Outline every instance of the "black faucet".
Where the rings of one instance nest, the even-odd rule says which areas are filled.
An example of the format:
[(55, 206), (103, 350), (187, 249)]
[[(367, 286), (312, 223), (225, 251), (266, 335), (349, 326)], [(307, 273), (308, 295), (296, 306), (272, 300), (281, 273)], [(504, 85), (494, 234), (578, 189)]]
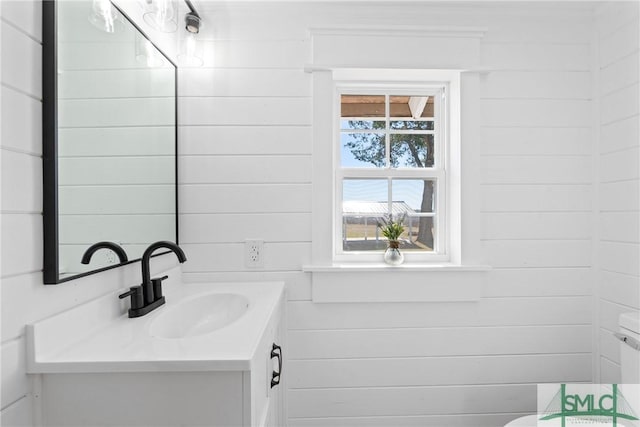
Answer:
[(124, 263), (128, 262), (128, 258), (123, 248), (117, 244), (112, 242), (107, 241), (103, 241), (92, 245), (87, 249), (83, 255), (81, 262), (83, 264), (89, 264), (92, 257), (95, 252), (100, 249), (109, 249), (116, 253), (120, 261), (120, 263)]
[(121, 299), (131, 295), (131, 308), (129, 311), (129, 317), (132, 318), (142, 316), (152, 311), (165, 303), (165, 299), (162, 293), (162, 281), (169, 277), (151, 278), (149, 265), (151, 256), (157, 249), (164, 248), (174, 252), (180, 263), (184, 263), (187, 259), (184, 253), (180, 247), (174, 243), (169, 241), (158, 241), (150, 245), (143, 254), (141, 263), (142, 265), (142, 284), (139, 286), (131, 287), (129, 291), (119, 296)]

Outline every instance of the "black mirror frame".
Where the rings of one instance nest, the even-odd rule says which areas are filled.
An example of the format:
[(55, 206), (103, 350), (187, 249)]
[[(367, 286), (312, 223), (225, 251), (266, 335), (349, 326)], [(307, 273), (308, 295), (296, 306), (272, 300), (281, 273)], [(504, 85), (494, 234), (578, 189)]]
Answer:
[[(59, 273), (58, 183), (58, 118), (57, 97), (58, 93), (57, 70), (57, 5), (60, 0), (42, 0), (42, 111), (43, 201), (43, 281), (45, 285), (54, 285), (133, 263), (141, 260), (141, 258), (132, 259), (127, 262), (100, 268), (61, 279)], [(178, 70), (176, 65), (119, 7), (111, 2), (121, 15), (144, 37), (153, 45), (174, 68), (175, 134), (174, 162), (175, 210), (175, 243), (178, 244), (179, 229), (178, 210)], [(162, 252), (152, 256), (158, 256), (167, 252)]]

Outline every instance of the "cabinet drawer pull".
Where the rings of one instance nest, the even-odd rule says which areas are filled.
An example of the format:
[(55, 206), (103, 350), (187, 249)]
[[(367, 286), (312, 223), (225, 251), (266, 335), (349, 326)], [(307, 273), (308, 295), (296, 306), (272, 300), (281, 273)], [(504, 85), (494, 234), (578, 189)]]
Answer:
[(271, 389), (280, 383), (280, 378), (282, 371), (282, 348), (273, 342), (272, 349), (270, 356), (272, 360), (276, 356), (278, 359), (278, 371), (272, 371)]

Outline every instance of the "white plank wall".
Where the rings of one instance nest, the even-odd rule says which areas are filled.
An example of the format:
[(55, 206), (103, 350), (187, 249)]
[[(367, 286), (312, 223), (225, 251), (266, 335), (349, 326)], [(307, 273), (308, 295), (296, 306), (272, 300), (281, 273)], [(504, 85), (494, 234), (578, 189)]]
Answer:
[[(25, 372), (25, 350), (24, 325), (78, 305), (102, 295), (137, 283), (140, 279), (139, 264), (54, 286), (44, 286), (42, 279), (42, 153), (41, 22), (41, 2), (34, 0), (1, 0), (0, 5), (0, 92), (1, 106), (0, 129), (1, 185), (0, 228), (2, 259), (0, 271), (1, 310), (1, 403), (0, 422), (3, 427), (33, 426), (32, 392), (29, 379)], [(152, 265), (154, 272), (165, 271), (176, 265), (175, 258), (171, 256)], [(176, 278), (180, 271), (172, 270), (172, 276)], [(162, 212), (161, 207), (156, 203), (157, 212)]]
[[(185, 278), (190, 281), (284, 279), (289, 292), (288, 400), (290, 426), (497, 426), (536, 409), (536, 382), (592, 380), (591, 266), (593, 207), (591, 65), (592, 10), (567, 3), (502, 5), (498, 8), (482, 4), (449, 7), (410, 3), (390, 6), (371, 3), (357, 7), (340, 4), (259, 4), (255, 2), (205, 6), (205, 67), (180, 70), (180, 177), (181, 237), (191, 261), (185, 265)], [(479, 303), (434, 303), (313, 304), (310, 297), (311, 279), (300, 268), (310, 261), (311, 211), (311, 76), (302, 70), (312, 57), (308, 29), (335, 26), (383, 26), (400, 22), (404, 25), (464, 25), (489, 27), (482, 44), (482, 63), (492, 71), (481, 77), (482, 225), (482, 242), (492, 269)], [(256, 271), (243, 266), (243, 241), (249, 238), (265, 239), (265, 269)]]
[(618, 330), (618, 317), (622, 313), (640, 309), (640, 203), (639, 199), (640, 167), (640, 89), (639, 85), (640, 9), (638, 2), (610, 2), (596, 11), (594, 73), (597, 78), (594, 93), (600, 111), (598, 125), (599, 136), (595, 153), (597, 168), (598, 209), (596, 258), (597, 262), (596, 283), (597, 309), (596, 338), (600, 345), (597, 352), (596, 369), (601, 382), (620, 382), (619, 349), (611, 334)]

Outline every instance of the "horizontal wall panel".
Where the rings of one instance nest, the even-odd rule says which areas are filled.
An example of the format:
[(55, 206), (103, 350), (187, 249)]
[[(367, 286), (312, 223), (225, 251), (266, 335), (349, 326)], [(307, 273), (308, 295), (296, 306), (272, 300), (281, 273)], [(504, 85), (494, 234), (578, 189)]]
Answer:
[(311, 96), (311, 74), (305, 72), (301, 69), (258, 69), (238, 68), (234, 69), (226, 68), (183, 68), (178, 71), (179, 79), (180, 96), (192, 97), (227, 97), (231, 96), (244, 97), (284, 97)]
[(640, 276), (640, 245), (636, 243), (602, 242), (599, 243), (600, 265), (601, 269), (617, 272), (629, 275)]
[(3, 277), (37, 271), (43, 269), (43, 243), (42, 239), (43, 233), (42, 215), (38, 213), (36, 214), (4, 214), (0, 215), (1, 232), (2, 236), (1, 244), (2, 258), (1, 271)]
[(1, 171), (2, 194), (1, 198), (3, 211), (38, 212), (42, 212), (42, 159), (38, 156), (29, 155), (6, 150), (2, 150), (1, 157), (2, 166)]
[(601, 97), (600, 102), (600, 123), (607, 124), (625, 118), (632, 116), (637, 116), (640, 110), (640, 87), (637, 83), (633, 85), (610, 93)]
[(254, 40), (226, 40), (204, 41), (203, 45), (204, 67), (241, 68), (294, 68), (303, 69), (304, 65), (309, 63), (311, 48), (309, 40), (290, 40), (286, 39), (274, 40), (262, 40), (263, 36)]
[(508, 240), (531, 239), (589, 239), (591, 235), (591, 224), (592, 214), (588, 212), (579, 212), (559, 213), (486, 213), (481, 215), (482, 231), (482, 238), (490, 240), (497, 240), (504, 239)]
[(537, 127), (529, 128), (486, 128), (481, 128), (482, 146), (482, 155), (529, 155), (533, 156), (568, 155), (591, 155), (592, 136), (591, 128), (541, 128)]
[(638, 147), (606, 154), (600, 156), (600, 182), (606, 183), (616, 181), (637, 179), (640, 178), (640, 145)]
[(640, 210), (640, 180), (635, 180), (614, 182), (599, 184), (600, 211), (636, 211)]
[(175, 183), (175, 159), (170, 156), (159, 156), (157, 157), (116, 157), (102, 158), (98, 157), (86, 158), (65, 158), (59, 159), (59, 171), (58, 178), (60, 186), (93, 185), (166, 185)]
[(113, 241), (117, 235), (127, 239), (118, 242), (125, 244), (147, 244), (160, 240), (173, 240), (175, 235), (175, 214), (164, 214), (122, 215), (114, 214), (112, 215), (60, 215), (58, 220), (59, 224), (59, 244), (69, 244), (73, 245), (84, 244), (92, 244), (96, 242), (107, 240)]
[(306, 359), (366, 358), (453, 356), (561, 353), (579, 353), (591, 351), (591, 326), (587, 325), (571, 326), (482, 327), (433, 328), (425, 329), (375, 329), (317, 330), (309, 331), (289, 330), (289, 360)]
[(538, 126), (551, 127), (584, 127), (589, 128), (591, 124), (591, 103), (587, 100), (505, 100), (485, 99), (480, 102), (482, 126), (519, 127), (534, 127)]
[[(517, 418), (527, 415), (527, 413), (501, 413), (492, 414), (469, 414), (434, 415), (388, 416), (339, 417), (293, 418), (289, 419), (290, 425), (294, 425), (297, 427), (387, 427), (391, 426), (398, 427), (467, 427), (471, 426), (476, 427), (489, 427), (502, 426)], [(530, 412), (535, 411), (533, 408)]]
[[(528, 10), (520, 4), (516, 5), (517, 10), (512, 10), (510, 14), (505, 8), (506, 4), (500, 6), (500, 13), (491, 13), (486, 9), (488, 16), (484, 17), (490, 27), (482, 42), (496, 42), (515, 43), (513, 42), (564, 44), (580, 44), (590, 39), (592, 28), (579, 13), (564, 14), (555, 12), (538, 14), (533, 10)], [(471, 14), (471, 23), (478, 21), (478, 12)]]
[(483, 244), (488, 263), (494, 267), (587, 267), (591, 265), (591, 240), (521, 240), (517, 241), (505, 240), (496, 240), (494, 241), (484, 241)]
[(633, 54), (623, 57), (600, 70), (599, 87), (600, 85), (600, 94), (604, 95), (629, 86), (638, 82), (640, 73), (640, 60), (639, 56), (640, 52), (635, 52)]
[(32, 402), (31, 395), (21, 399), (10, 406), (2, 410), (0, 414), (0, 422), (3, 426), (20, 427), (34, 427)]
[(2, 123), (1, 130), (1, 146), (4, 147), (36, 154), (42, 154), (42, 105), (39, 100), (4, 86), (0, 87), (1, 117)]
[(621, 366), (608, 359), (604, 358), (600, 358), (600, 383), (607, 384), (618, 384), (622, 382), (621, 373)]
[(107, 99), (71, 100), (62, 100), (58, 102), (58, 126), (65, 128), (123, 127), (128, 126), (161, 126), (175, 123), (175, 103), (173, 98), (159, 98), (129, 98)]
[(180, 126), (191, 125), (268, 125), (272, 126), (303, 125), (310, 125), (312, 116), (310, 98), (291, 97), (287, 98), (243, 97), (229, 97), (209, 98), (191, 97), (187, 98), (181, 97), (179, 101), (179, 122)]
[(598, 19), (595, 20), (595, 28), (597, 31), (600, 38), (608, 36), (620, 29), (630, 22), (638, 19), (640, 12), (637, 2), (629, 1), (630, 2), (623, 1), (619, 2), (610, 2), (604, 7), (599, 8), (596, 10)]
[(638, 146), (640, 143), (640, 116), (637, 115), (600, 126), (600, 153), (609, 153)]
[(179, 189), (180, 210), (183, 214), (206, 213), (254, 213), (297, 212), (306, 213), (311, 212), (312, 198), (311, 184), (214, 184), (210, 185), (181, 185)]
[(510, 185), (488, 184), (481, 187), (482, 196), (481, 201), (481, 212), (520, 212), (573, 211), (577, 212), (590, 211), (592, 207), (592, 196), (593, 190), (591, 184), (563, 185)]
[(618, 327), (613, 331), (601, 328), (596, 331), (599, 348), (601, 356), (610, 360), (616, 363), (619, 363), (620, 357), (620, 341), (615, 337), (614, 332), (618, 332)]
[(587, 184), (591, 182), (591, 157), (568, 157), (509, 157), (481, 158), (481, 179), (483, 184)]
[[(38, 272), (36, 273), (24, 274), (2, 279), (1, 296), (1, 308), (0, 312), (1, 318), (1, 336), (3, 341), (15, 339), (25, 334), (25, 324), (34, 319), (33, 315), (40, 315), (42, 311), (54, 305), (54, 304), (41, 306), (37, 300), (33, 296), (33, 289), (44, 288), (43, 284), (42, 273)], [(27, 306), (29, 310), (25, 309)]]
[(296, 302), (289, 305), (290, 330), (354, 329), (393, 328), (504, 326), (551, 325), (564, 324), (586, 324), (591, 323), (590, 307), (591, 303), (590, 296), (572, 297), (524, 298), (501, 298), (483, 299), (476, 303), (459, 302), (445, 303), (380, 303), (358, 304), (319, 304), (308, 302)]
[(640, 34), (639, 29), (640, 23), (637, 19), (628, 21), (620, 27), (614, 30), (611, 34), (605, 35), (599, 39), (599, 51), (601, 67), (612, 63), (621, 58), (637, 51), (640, 41)]
[[(480, 63), (479, 54), (479, 40), (476, 36), (458, 37), (446, 34), (426, 35), (406, 33), (401, 31), (385, 30), (379, 32), (343, 32), (339, 31), (335, 34), (310, 31), (313, 42), (313, 59), (311, 63), (320, 66), (351, 68), (388, 68), (391, 63), (395, 68), (418, 69), (463, 69), (476, 66)], [(419, 55), (415, 52), (429, 52), (429, 55)]]
[(591, 77), (588, 71), (571, 72), (561, 72), (539, 71), (535, 72), (521, 71), (495, 71), (481, 76), (480, 94), (481, 98), (508, 98), (547, 99), (581, 99), (588, 100), (591, 96)]
[(218, 243), (243, 242), (247, 239), (257, 239), (276, 242), (298, 242), (311, 240), (311, 214), (307, 213), (247, 214), (219, 214), (185, 214), (180, 216), (180, 235), (182, 243)]
[(130, 69), (148, 69), (147, 64), (136, 59), (135, 44), (130, 40), (121, 40), (112, 41), (108, 40), (97, 40), (85, 42), (67, 42), (63, 41), (58, 44), (58, 68), (64, 72), (84, 70), (107, 70)]
[(359, 387), (401, 387), (406, 386), (471, 385), (511, 383), (581, 382), (590, 380), (592, 359), (589, 353), (584, 354), (465, 357), (373, 359), (307, 360), (291, 360), (288, 366), (289, 370), (288, 385), (290, 389)]
[[(188, 255), (189, 261), (183, 265), (183, 271), (188, 272), (238, 272), (256, 270), (245, 266), (245, 252), (244, 243), (227, 243), (225, 244), (185, 244), (181, 246)], [(264, 261), (263, 271), (300, 271), (303, 265), (309, 263), (311, 258), (311, 243), (275, 243), (265, 242), (263, 251)]]
[(63, 157), (80, 157), (103, 156), (107, 157), (124, 156), (174, 155), (176, 148), (176, 136), (174, 127), (165, 125), (163, 126), (123, 127), (111, 128), (106, 127), (94, 128), (71, 128), (59, 129), (58, 133), (59, 137), (58, 156)]
[(2, 59), (0, 74), (2, 83), (9, 85), (37, 98), (42, 97), (42, 45), (31, 38), (14, 27), (4, 22), (0, 22)]
[(13, 0), (4, 0), (0, 6), (0, 16), (15, 25), (20, 27), (24, 32), (32, 37), (36, 40), (42, 40), (42, 9), (39, 2), (35, 1)]
[[(588, 267), (583, 268), (558, 268), (516, 269), (493, 269), (488, 274), (488, 284), (482, 296), (486, 297), (500, 297), (549, 296), (586, 296), (591, 295), (593, 283), (592, 271)], [(565, 320), (572, 320), (568, 316)]]
[(179, 129), (180, 153), (186, 155), (236, 155), (265, 154), (269, 155), (284, 154), (312, 154), (312, 126), (181, 126)]
[(621, 304), (614, 303), (601, 299), (599, 305), (599, 325), (601, 329), (616, 332), (619, 330), (619, 315), (637, 310), (638, 302), (629, 302), (623, 305)]
[(289, 301), (311, 300), (311, 279), (310, 275), (300, 272), (288, 272), (284, 271), (276, 272), (267, 272), (259, 270), (260, 271), (230, 272), (183, 272), (182, 277), (184, 283), (209, 283), (213, 284), (227, 282), (253, 282), (276, 281), (284, 281), (286, 288), (286, 296)]
[(58, 74), (58, 99), (84, 99), (107, 98), (130, 98), (169, 97), (174, 95), (176, 86), (175, 77), (175, 70), (171, 68), (145, 68), (141, 69), (103, 70), (67, 70)]
[(76, 214), (98, 215), (107, 213), (124, 215), (131, 214), (164, 214), (175, 213), (176, 206), (175, 201), (175, 185), (127, 185), (125, 186), (68, 186), (60, 187), (58, 195), (59, 201), (58, 209), (61, 215)]
[(599, 285), (599, 295), (602, 300), (607, 300), (616, 303), (629, 305), (640, 309), (640, 277), (627, 275), (609, 271), (600, 271), (598, 279)]
[(183, 184), (208, 184), (213, 183), (222, 184), (245, 183), (283, 183), (290, 184), (311, 182), (311, 156), (196, 156), (180, 157), (179, 172), (180, 176), (178, 181)]
[(590, 49), (587, 43), (566, 44), (540, 43), (483, 43), (481, 48), (482, 52), (482, 65), (492, 69), (503, 70), (558, 71), (590, 71)]
[(26, 396), (29, 390), (29, 380), (26, 374), (26, 348), (25, 337), (3, 343), (2, 346), (2, 384), (1, 388), (2, 392), (2, 396), (1, 403), (3, 408), (23, 397)]
[(640, 212), (601, 212), (599, 216), (600, 233), (598, 237), (602, 240), (636, 243), (640, 243)]
[(384, 388), (361, 388), (305, 390), (291, 390), (288, 394), (289, 416), (293, 418), (301, 416), (310, 417), (369, 416), (448, 414), (535, 411), (536, 385), (498, 385), (496, 386), (475, 386)]

